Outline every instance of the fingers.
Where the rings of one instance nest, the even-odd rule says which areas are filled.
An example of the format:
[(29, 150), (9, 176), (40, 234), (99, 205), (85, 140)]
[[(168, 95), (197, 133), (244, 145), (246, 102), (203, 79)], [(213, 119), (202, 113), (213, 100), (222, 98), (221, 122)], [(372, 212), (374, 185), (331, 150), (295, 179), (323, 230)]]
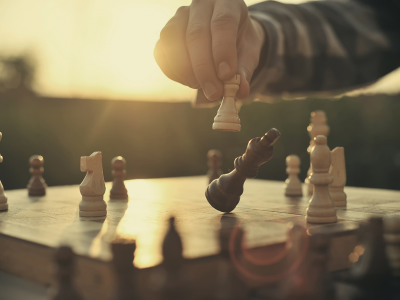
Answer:
[(156, 45), (153, 54), (154, 57), (157, 63), (164, 74), (170, 79), (185, 85), (185, 83), (175, 74), (170, 65), (167, 58), (166, 57), (163, 48), (162, 48), (160, 40), (156, 43)]
[(216, 73), (212, 51), (212, 43), (211, 38), (210, 23), (213, 13), (213, 7), (212, 2), (200, 0), (194, 0), (191, 5), (186, 35), (186, 43), (195, 77), (202, 87), (205, 94), (209, 100), (217, 100), (223, 95), (223, 86)]
[(160, 43), (170, 67), (175, 76), (179, 78), (179, 82), (192, 88), (199, 88), (199, 84), (194, 74), (191, 64), (190, 58), (186, 46), (186, 29), (189, 18), (189, 7), (182, 6), (178, 9), (174, 17), (165, 25), (160, 34)]
[(238, 29), (241, 22), (242, 10), (246, 8), (243, 1), (227, 0), (216, 1), (211, 21), (212, 49), (214, 61), (218, 76), (220, 80), (225, 81), (233, 77), (237, 72), (237, 52), (236, 48), (237, 44)]

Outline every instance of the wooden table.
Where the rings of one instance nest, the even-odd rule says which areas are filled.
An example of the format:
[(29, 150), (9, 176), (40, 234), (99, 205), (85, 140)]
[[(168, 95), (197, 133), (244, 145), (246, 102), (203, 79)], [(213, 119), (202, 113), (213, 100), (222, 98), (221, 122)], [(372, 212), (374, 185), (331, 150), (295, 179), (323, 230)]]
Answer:
[[(136, 180), (125, 181), (130, 197), (128, 202), (114, 200), (110, 202), (108, 194), (111, 186), (108, 182), (105, 197), (108, 204), (108, 213), (106, 217), (79, 217), (78, 205), (81, 200), (78, 185), (49, 187), (45, 197), (28, 197), (27, 189), (6, 191), (10, 210), (0, 213), (0, 270), (43, 284), (53, 283), (53, 276), (50, 270), (54, 249), (60, 245), (70, 245), (77, 254), (77, 278), (78, 286), (89, 286), (98, 293), (91, 299), (103, 299), (101, 295), (112, 287), (112, 276), (109, 263), (111, 257), (109, 242), (116, 237), (135, 238), (137, 242), (135, 265), (140, 268), (148, 268), (161, 263), (161, 244), (167, 228), (167, 221), (170, 216), (175, 216), (177, 228), (181, 235), (184, 247), (184, 256), (189, 259), (211, 256), (220, 252), (217, 236), (223, 214), (211, 207), (206, 200), (204, 194), (207, 184), (205, 176)], [(373, 215), (400, 214), (400, 191), (346, 187), (345, 191), (348, 196), (348, 204), (346, 208), (337, 208), (338, 223), (322, 225), (304, 223), (305, 211), (310, 197), (294, 198), (285, 197), (283, 193), (283, 182), (251, 179), (245, 183), (245, 191), (239, 204), (233, 212), (223, 216), (236, 219), (246, 231), (246, 247), (256, 249), (260, 247), (285, 243), (289, 222), (303, 224), (311, 235), (317, 232), (330, 233), (332, 238), (330, 270), (339, 270), (348, 267), (348, 255), (356, 244), (356, 230), (361, 223)]]

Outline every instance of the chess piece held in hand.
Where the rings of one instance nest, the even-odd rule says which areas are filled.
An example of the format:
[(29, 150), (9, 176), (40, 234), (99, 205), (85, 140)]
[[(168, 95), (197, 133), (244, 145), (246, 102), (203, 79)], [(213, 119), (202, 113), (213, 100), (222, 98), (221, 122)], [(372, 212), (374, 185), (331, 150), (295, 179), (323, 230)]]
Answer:
[(285, 183), (285, 196), (294, 197), (301, 197), (302, 195), (302, 186), (300, 181), (298, 177), (298, 175), (300, 172), (300, 158), (296, 155), (290, 155), (286, 158), (286, 162), (287, 166), (286, 171), (289, 176), (286, 180)]
[(127, 200), (128, 198), (128, 193), (124, 183), (124, 177), (126, 173), (125, 168), (126, 164), (126, 160), (122, 157), (118, 156), (113, 158), (111, 162), (112, 168), (112, 174), (114, 178), (111, 190), (110, 191), (110, 199), (116, 199)]
[(34, 155), (29, 158), (30, 167), (30, 172), (32, 176), (27, 186), (29, 196), (42, 196), (46, 194), (46, 190), (47, 186), (44, 179), (43, 179), (42, 175), (44, 171), (43, 165), (44, 163), (43, 157), (40, 155)]
[(235, 102), (235, 98), (236, 94), (239, 89), (240, 81), (240, 75), (235, 75), (233, 78), (225, 82), (224, 83), (224, 96), (219, 109), (215, 118), (214, 117), (213, 130), (240, 132), (241, 128), (240, 121), (237, 110)]
[(331, 223), (337, 221), (336, 211), (333, 203), (330, 197), (328, 188), (330, 183), (333, 181), (332, 177), (329, 173), (329, 169), (331, 165), (331, 154), (327, 144), (327, 137), (320, 135), (314, 139), (315, 145), (311, 152), (311, 160), (312, 172), (309, 178), (310, 183), (314, 185), (314, 192), (307, 209), (306, 221), (310, 223)]
[(209, 150), (207, 155), (208, 157), (208, 164), (209, 170), (207, 174), (208, 179), (208, 183), (210, 183), (214, 180), (219, 178), (222, 174), (221, 166), (222, 164), (221, 159), (222, 155), (220, 151), (219, 150), (211, 149), (213, 150)]
[(331, 156), (332, 162), (329, 173), (332, 175), (333, 181), (329, 186), (329, 190), (330, 196), (335, 206), (336, 207), (343, 206), (347, 206), (347, 196), (344, 191), (344, 187), (346, 184), (346, 173), (345, 164), (344, 147), (337, 147), (331, 151)]
[(101, 152), (94, 152), (89, 156), (81, 157), (81, 172), (87, 172), (87, 174), (80, 186), (80, 191), (82, 196), (82, 200), (79, 205), (79, 215), (82, 217), (105, 216), (107, 213), (107, 205), (103, 199), (105, 191), (105, 184), (103, 175), (102, 160), (102, 156)]
[(54, 300), (84, 300), (77, 291), (73, 283), (74, 267), (74, 254), (71, 248), (66, 246), (61, 246), (63, 247), (58, 248), (55, 255), (55, 259), (57, 267), (56, 275), (58, 280), (58, 287), (50, 292), (50, 296), (49, 299)]
[(243, 187), (244, 183), (247, 178), (254, 178), (257, 174), (259, 167), (271, 159), (273, 154), (273, 145), (279, 137), (280, 133), (277, 129), (273, 128), (261, 138), (253, 138), (248, 144), (245, 154), (236, 158), (234, 163), (235, 169), (228, 174), (224, 174), (217, 179), (210, 183), (206, 190), (206, 197), (210, 205), (221, 212), (231, 212), (237, 205), (243, 192)]
[[(2, 184), (0, 180), (0, 211), (8, 210), (7, 196), (6, 195), (4, 191), (3, 185)], [(0, 163), (3, 162), (3, 158), (0, 154)], [(0, 134), (0, 140), (1, 142), (2, 135), (1, 131)]]

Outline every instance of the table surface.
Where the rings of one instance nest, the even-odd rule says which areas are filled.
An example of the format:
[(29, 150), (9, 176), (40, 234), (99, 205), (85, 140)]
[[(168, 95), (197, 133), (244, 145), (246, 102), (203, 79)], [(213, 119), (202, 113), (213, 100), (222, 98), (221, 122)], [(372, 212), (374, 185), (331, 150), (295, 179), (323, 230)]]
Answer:
[(338, 220), (337, 224), (306, 224), (304, 216), (310, 197), (289, 198), (284, 196), (283, 182), (254, 179), (247, 180), (242, 198), (236, 209), (231, 214), (223, 214), (210, 206), (204, 196), (207, 183), (205, 176), (136, 180), (125, 180), (129, 195), (129, 201), (108, 200), (111, 183), (106, 184), (107, 190), (104, 198), (108, 205), (107, 217), (79, 217), (79, 204), (81, 197), (78, 185), (49, 187), (45, 197), (28, 197), (26, 189), (6, 191), (10, 210), (0, 212), (0, 233), (9, 236), (49, 247), (57, 247), (62, 244), (69, 245), (80, 255), (107, 261), (111, 259), (109, 242), (116, 237), (135, 238), (137, 242), (135, 264), (140, 268), (156, 265), (161, 261), (161, 246), (167, 227), (169, 216), (175, 216), (177, 228), (181, 235), (184, 247), (184, 257), (193, 258), (215, 254), (219, 251), (217, 236), (222, 216), (238, 219), (246, 231), (246, 245), (250, 248), (285, 241), (289, 222), (302, 224), (310, 231), (320, 228), (339, 231), (354, 230), (358, 224), (373, 215), (400, 214), (400, 191), (348, 187), (344, 188), (349, 200), (347, 207), (337, 209)]

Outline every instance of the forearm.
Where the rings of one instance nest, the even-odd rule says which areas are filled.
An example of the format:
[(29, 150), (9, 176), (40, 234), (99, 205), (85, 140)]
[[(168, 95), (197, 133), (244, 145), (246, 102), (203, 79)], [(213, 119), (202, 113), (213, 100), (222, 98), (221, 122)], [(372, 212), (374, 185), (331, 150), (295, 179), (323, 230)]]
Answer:
[[(387, 10), (383, 13), (375, 7), (360, 2), (352, 1), (342, 2), (330, 0), (305, 3), (297, 5), (287, 4), (271, 1), (263, 2), (249, 7), (250, 16), (261, 23), (265, 31), (265, 46), (261, 55), (260, 64), (253, 77), (251, 84), (251, 98), (260, 93), (265, 96), (280, 97), (284, 94), (299, 96), (316, 93), (333, 94), (356, 88), (373, 82), (400, 66), (400, 54), (398, 24), (394, 24), (398, 18), (399, 12)], [(397, 15), (392, 21), (388, 15), (392, 13)], [(387, 18), (385, 27), (382, 21), (383, 17)]]

